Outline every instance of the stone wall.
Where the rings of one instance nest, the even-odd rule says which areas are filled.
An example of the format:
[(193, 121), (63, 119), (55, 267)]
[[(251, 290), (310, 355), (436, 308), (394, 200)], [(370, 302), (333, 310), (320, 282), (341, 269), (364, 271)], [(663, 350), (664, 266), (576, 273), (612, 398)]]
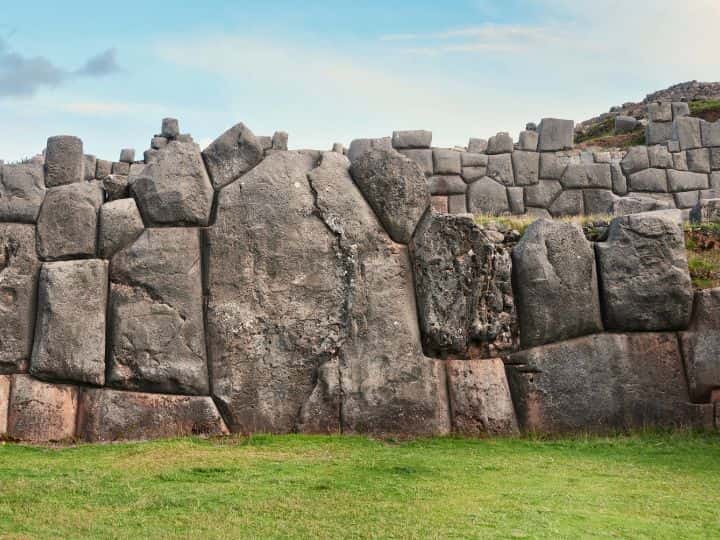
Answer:
[[(678, 213), (640, 211), (669, 207), (661, 200), (710, 188), (712, 172), (679, 171), (673, 159), (709, 149), (688, 144), (684, 123), (678, 121), (679, 151), (642, 147), (592, 160), (572, 150), (572, 121), (547, 120), (522, 135), (518, 148), (502, 133), (486, 143), (471, 139), (468, 149), (432, 149), (430, 132), (397, 132), (392, 139), (355, 140), (347, 151), (287, 151), (287, 134), (259, 137), (239, 123), (202, 150), (168, 118), (140, 161), (127, 149), (115, 164), (84, 155), (82, 140), (68, 136), (50, 137), (45, 154), (26, 163), (2, 165), (0, 181), (0, 437), (34, 442), (132, 440), (184, 435), (273, 432), (496, 436), (530, 432), (606, 431), (655, 425), (713, 428), (720, 385), (719, 291), (692, 292)], [(466, 211), (503, 212), (527, 208), (541, 216), (587, 211), (602, 203), (618, 214), (601, 242), (591, 243), (577, 225), (540, 218), (522, 235), (499, 224), (480, 227)], [(636, 190), (665, 187), (647, 199), (614, 193), (624, 181)], [(699, 144), (708, 131), (699, 124)]]

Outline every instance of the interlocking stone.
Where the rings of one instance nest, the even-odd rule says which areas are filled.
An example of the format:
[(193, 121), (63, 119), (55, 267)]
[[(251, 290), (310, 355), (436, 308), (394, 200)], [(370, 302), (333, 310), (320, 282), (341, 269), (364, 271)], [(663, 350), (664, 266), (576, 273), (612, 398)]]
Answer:
[(141, 440), (190, 436), (217, 436), (227, 434), (228, 430), (213, 401), (210, 397), (181, 396), (118, 391), (107, 389), (87, 389), (82, 392), (79, 409), (78, 428), (78, 436), (88, 443)]
[(510, 186), (514, 185), (514, 175), (512, 158), (512, 154), (489, 155), (487, 171), (487, 176), (500, 183), (506, 186)]
[(439, 175), (459, 175), (462, 171), (460, 152), (448, 149), (433, 149), (434, 174)]
[(538, 130), (539, 137), (538, 144), (538, 150), (542, 152), (564, 150), (573, 148), (574, 144), (574, 122), (571, 120), (565, 120), (549, 118), (544, 118), (540, 123)]
[(624, 174), (620, 165), (615, 163), (611, 165), (611, 169), (612, 189), (614, 193), (620, 196), (626, 195), (628, 191), (627, 180)]
[(100, 255), (104, 258), (109, 258), (121, 249), (130, 244), (141, 234), (144, 228), (143, 222), (134, 199), (123, 199), (106, 203), (101, 207), (100, 216), (100, 229), (98, 238)]
[(455, 195), (450, 195), (448, 198), (448, 213), (455, 215), (460, 214), (465, 214), (468, 212), (467, 205), (467, 199), (465, 194), (457, 194)]
[(720, 120), (713, 123), (705, 121), (701, 121), (701, 136), (704, 147), (720, 147)]
[(429, 149), (432, 142), (432, 132), (424, 130), (413, 130), (411, 131), (394, 131), (392, 139), (392, 146), (397, 149)]
[(540, 180), (536, 185), (525, 187), (525, 203), (529, 206), (543, 208), (548, 208), (559, 194), (561, 193), (562, 187), (559, 181), (555, 180)]
[(680, 117), (673, 122), (673, 138), (679, 141), (681, 150), (685, 150), (703, 147), (701, 135), (701, 123), (700, 119), (691, 117)]
[(665, 331), (685, 329), (689, 324), (693, 298), (692, 286), (688, 270), (683, 233), (676, 221), (659, 213), (650, 213), (617, 217), (611, 222), (607, 241), (596, 244), (603, 307), (606, 329), (621, 331)]
[(47, 142), (45, 165), (45, 185), (49, 188), (73, 183), (82, 182), (84, 179), (84, 163), (83, 144), (81, 140), (75, 136), (60, 136), (50, 137)]
[(87, 154), (83, 156), (84, 181), (91, 181), (96, 178), (97, 162), (96, 156)]
[(169, 140), (176, 139), (180, 134), (179, 123), (177, 119), (173, 118), (164, 118), (162, 121), (161, 136)]
[(410, 240), (418, 222), (429, 206), (430, 198), (425, 177), (418, 165), (394, 151), (374, 150), (365, 153), (352, 163), (351, 173), (354, 180), (393, 240), (406, 245)]
[(581, 228), (575, 224), (546, 220), (538, 220), (531, 225), (513, 251), (513, 280), (520, 325), (520, 345), (526, 348), (602, 331), (595, 259), (592, 246), (585, 238)]
[(103, 202), (103, 189), (96, 183), (87, 183), (83, 182), (58, 187), (48, 190), (37, 220), (37, 246), (40, 257), (45, 260), (54, 260), (94, 256), (96, 252), (98, 212)]
[(497, 154), (509, 153), (513, 152), (513, 141), (510, 135), (506, 131), (489, 138), (487, 146), (486, 153), (490, 155)]
[(626, 176), (650, 168), (649, 152), (647, 147), (643, 146), (636, 146), (631, 148), (621, 162), (622, 169)]
[(432, 175), (434, 171), (433, 160), (433, 152), (429, 149), (403, 149), (398, 151), (412, 161), (418, 164), (426, 176)]
[(612, 189), (612, 178), (609, 164), (570, 164), (567, 168), (561, 178), (560, 181), (564, 188), (568, 189), (577, 188), (593, 188)]
[(27, 163), (12, 165), (0, 165), (0, 221), (8, 222), (35, 223), (45, 196), (44, 168), (41, 161), (31, 161)]
[(512, 155), (512, 164), (514, 172), (515, 185), (520, 186), (527, 186), (537, 184), (539, 180), (539, 158), (540, 154), (536, 152), (524, 151), (515, 151)]
[(112, 260), (109, 318), (110, 334), (108, 365), (108, 385), (124, 389), (179, 394), (209, 394), (203, 315), (199, 230), (188, 228), (146, 229), (136, 241), (116, 254)]
[(390, 137), (384, 137), (386, 138), (366, 139), (354, 139), (350, 144), (347, 155), (351, 162), (354, 162), (365, 153), (371, 150), (377, 150), (392, 151), (392, 142)]
[(475, 214), (482, 213), (496, 215), (506, 213), (510, 211), (506, 188), (502, 185), (491, 178), (485, 177), (471, 184), (468, 189), (467, 194), (467, 203), (469, 212)]
[(667, 171), (664, 169), (646, 169), (629, 175), (629, 187), (631, 191), (664, 192), (668, 192), (668, 172), (672, 173), (673, 171)]
[(510, 436), (519, 434), (516, 416), (507, 381), (503, 361), (499, 359), (485, 359), (481, 360), (448, 360), (447, 366), (448, 393), (452, 415), (453, 431), (462, 435), (475, 436)]
[(692, 322), (688, 330), (679, 334), (691, 398), (695, 401), (709, 402), (712, 391), (720, 388), (720, 359), (717, 354), (720, 349), (720, 289), (714, 288), (695, 292), (695, 297)]
[(537, 131), (531, 131), (527, 130), (520, 133), (519, 138), (519, 149), (523, 150), (536, 152), (538, 147), (538, 141), (539, 137)]
[(667, 169), (673, 167), (673, 160), (672, 156), (665, 145), (657, 145), (653, 146), (649, 146), (647, 150), (649, 158), (649, 166), (652, 168), (658, 168)]
[(668, 122), (649, 122), (646, 127), (646, 144), (651, 145), (662, 144), (672, 139), (673, 137), (673, 124)]
[(710, 149), (706, 148), (688, 150), (686, 156), (689, 171), (709, 174), (711, 172), (710, 159)]
[(461, 163), (463, 168), (474, 167), (487, 167), (489, 158), (486, 154), (466, 152), (461, 152)]
[(476, 138), (470, 138), (467, 149), (469, 153), (485, 153), (488, 145), (488, 141), (484, 139)]
[(44, 380), (71, 381), (103, 386), (105, 379), (105, 343), (108, 282), (108, 262), (99, 260), (44, 263), (39, 277), (37, 325), (30, 368), (30, 373)]
[(510, 208), (511, 213), (517, 215), (521, 215), (525, 213), (524, 193), (524, 189), (521, 187), (508, 187), (507, 190), (508, 200)]
[(461, 194), (465, 193), (467, 189), (467, 185), (461, 176), (453, 175), (443, 175), (439, 176), (433, 176), (428, 179), (428, 188), (431, 195), (448, 195)]
[(75, 437), (78, 399), (78, 389), (74, 386), (50, 384), (42, 382), (25, 375), (15, 375), (12, 381), (7, 426), (7, 435), (11, 438), (27, 442), (42, 443), (70, 440)]
[(548, 209), (550, 213), (553, 217), (557, 217), (581, 215), (585, 213), (584, 206), (584, 200), (582, 190), (568, 190), (560, 193), (554, 200)]
[(668, 173), (668, 181), (669, 191), (673, 192), (684, 191), (688, 191), (706, 189), (709, 187), (709, 179), (707, 174), (681, 171), (669, 170)]
[(569, 158), (563, 156), (559, 156), (553, 153), (542, 153), (540, 156), (540, 171), (539, 175), (541, 179), (554, 180), (559, 180), (563, 175), (569, 163)]
[(671, 103), (667, 102), (656, 102), (654, 103), (648, 103), (647, 109), (648, 117), (651, 122), (672, 122), (673, 118)]
[(242, 123), (239, 123), (224, 133), (208, 146), (202, 153), (203, 158), (214, 187), (218, 189), (236, 180), (259, 163), (263, 158), (264, 150), (251, 130)]
[(611, 214), (614, 206), (614, 204), (618, 197), (611, 190), (595, 189), (583, 189), (584, 207), (584, 212), (588, 215), (606, 215)]
[(121, 150), (119, 161), (130, 164), (135, 161), (135, 149), (130, 148), (126, 148)]
[(158, 152), (156, 160), (147, 164), (141, 176), (135, 180), (131, 188), (145, 221), (148, 225), (173, 226), (206, 226), (209, 221), (214, 192), (208, 176), (198, 147), (193, 143), (174, 141)]

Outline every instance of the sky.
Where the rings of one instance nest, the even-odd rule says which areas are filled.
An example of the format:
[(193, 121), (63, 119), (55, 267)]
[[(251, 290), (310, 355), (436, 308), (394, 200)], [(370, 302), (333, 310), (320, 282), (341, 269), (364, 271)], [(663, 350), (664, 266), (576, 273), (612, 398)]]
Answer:
[(121, 148), (146, 149), (165, 116), (173, 116), (203, 147), (240, 120), (260, 136), (287, 130), (291, 148), (329, 149), (335, 141), (347, 144), (354, 138), (389, 136), (396, 129), (431, 129), (437, 146), (465, 145), (469, 137), (487, 137), (503, 130), (516, 135), (529, 122), (552, 116), (583, 121), (626, 101), (639, 101), (648, 93), (685, 80), (720, 80), (720, 2), (714, 0), (477, 0), (413, 1), (275, 0), (271, 2), (215, 0), (177, 2), (125, 0), (121, 2), (0, 0), (0, 159), (15, 161), (41, 152), (49, 135), (70, 134), (83, 138), (86, 153), (117, 160)]

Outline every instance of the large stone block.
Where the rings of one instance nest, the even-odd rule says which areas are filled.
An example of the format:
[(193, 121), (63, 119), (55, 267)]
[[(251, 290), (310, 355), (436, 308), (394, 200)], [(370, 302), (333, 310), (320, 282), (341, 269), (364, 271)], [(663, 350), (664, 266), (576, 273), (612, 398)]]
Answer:
[(627, 153), (621, 162), (621, 167), (625, 175), (630, 175), (649, 168), (650, 164), (648, 148), (645, 146), (636, 146), (629, 149)]
[(665, 331), (686, 329), (689, 322), (693, 299), (692, 286), (688, 270), (683, 232), (672, 218), (660, 214), (649, 213), (624, 216), (611, 221), (607, 241), (596, 244), (603, 307), (606, 329), (620, 331)]
[(585, 213), (584, 206), (584, 200), (582, 190), (568, 190), (560, 193), (554, 200), (548, 209), (550, 213), (553, 217), (557, 217), (583, 215)]
[(37, 258), (35, 246), (35, 227), (31, 225), (0, 223), (0, 298), (0, 373), (15, 373), (27, 370), (32, 347), (36, 300), (37, 279), (40, 269), (40, 263)]
[(199, 149), (196, 144), (173, 141), (164, 148), (158, 151), (156, 159), (147, 165), (140, 176), (136, 179), (131, 188), (146, 223), (150, 225), (203, 226), (208, 225), (214, 192), (206, 171)]
[(705, 121), (701, 121), (701, 134), (702, 142), (705, 147), (720, 147), (720, 120), (713, 123)]
[(437, 175), (460, 175), (462, 171), (461, 158), (461, 153), (457, 151), (449, 149), (441, 149), (437, 148), (433, 150), (434, 173)]
[(512, 214), (517, 215), (521, 215), (525, 213), (524, 192), (524, 187), (508, 187), (507, 189), (508, 201), (510, 206), (510, 210)]
[(84, 169), (84, 181), (93, 181), (96, 177), (97, 163), (97, 159), (95, 155), (90, 155), (84, 154), (84, 163), (83, 167)]
[(45, 165), (45, 185), (49, 188), (74, 183), (82, 182), (84, 179), (84, 164), (83, 143), (79, 138), (71, 136), (57, 136), (48, 138), (47, 143)]
[(584, 207), (584, 212), (588, 215), (605, 215), (612, 214), (615, 202), (618, 198), (612, 191), (601, 189), (583, 189)]
[(668, 172), (664, 169), (646, 169), (629, 175), (629, 188), (631, 191), (644, 192), (668, 192), (668, 180), (667, 176)]
[(392, 139), (392, 147), (398, 149), (429, 149), (432, 142), (432, 132), (425, 130), (410, 130), (408, 131), (394, 131)]
[(445, 195), (464, 194), (467, 189), (467, 185), (461, 176), (455, 175), (443, 175), (441, 176), (433, 176), (428, 179), (428, 188), (431, 195)]
[(100, 227), (98, 239), (99, 244), (98, 248), (100, 256), (104, 258), (109, 258), (121, 249), (130, 244), (144, 231), (144, 225), (138, 209), (134, 199), (121, 199), (102, 205), (100, 212)]
[(567, 189), (576, 188), (589, 188), (612, 189), (612, 181), (610, 164), (594, 163), (592, 164), (570, 164), (565, 171), (560, 180), (563, 187)]
[(198, 230), (189, 228), (146, 229), (136, 241), (116, 254), (112, 259), (110, 303), (110, 337), (108, 365), (108, 385), (124, 389), (179, 394), (209, 394), (209, 388), (204, 331), (200, 241)]
[(621, 115), (615, 117), (614, 124), (614, 134), (620, 134), (629, 133), (635, 130), (638, 124), (638, 120), (631, 116)]
[(61, 441), (66, 441), (75, 437), (78, 400), (78, 388), (71, 386), (50, 384), (39, 381), (27, 375), (15, 375), (12, 381), (7, 426), (7, 434), (10, 438), (27, 442), (41, 443)]
[(259, 163), (263, 158), (264, 150), (252, 131), (242, 123), (239, 123), (224, 133), (209, 145), (202, 153), (203, 158), (214, 187), (218, 189), (236, 180)]
[(541, 179), (554, 180), (559, 180), (563, 175), (571, 160), (566, 156), (560, 156), (553, 153), (542, 153), (540, 156), (540, 167), (539, 176)]
[(673, 168), (673, 158), (666, 145), (655, 145), (647, 148), (650, 166), (652, 168), (659, 168), (664, 169)]
[(394, 241), (405, 244), (409, 242), (420, 219), (430, 205), (430, 198), (425, 177), (418, 165), (394, 151), (374, 150), (363, 154), (353, 162), (351, 170), (353, 179), (377, 215), (390, 236)]
[(433, 161), (433, 152), (429, 149), (404, 149), (398, 151), (404, 156), (418, 164), (426, 176), (432, 175), (434, 170)]
[(74, 381), (90, 384), (103, 385), (105, 380), (105, 342), (108, 281), (108, 262), (99, 260), (86, 260), (48, 263), (44, 263), (40, 274), (38, 293), (38, 315), (30, 371), (34, 375), (45, 380)]
[(470, 138), (468, 144), (467, 148), (469, 153), (485, 153), (487, 149), (488, 145), (488, 141), (486, 139), (476, 138)]
[(595, 257), (591, 244), (586, 240), (581, 228), (575, 224), (545, 220), (538, 220), (531, 225), (513, 251), (513, 287), (520, 324), (520, 342), (522, 347), (526, 348), (602, 331)]
[(562, 187), (559, 181), (555, 180), (540, 180), (536, 185), (525, 187), (525, 203), (527, 206), (543, 208), (548, 208), (559, 194), (562, 192)]
[(486, 176), (487, 176), (487, 167), (481, 166), (475, 167), (463, 167), (462, 176), (465, 182), (469, 184), (474, 182)]
[(704, 402), (709, 401), (712, 391), (720, 388), (720, 332), (720, 288), (696, 291), (695, 297), (692, 322), (688, 330), (679, 334), (691, 398), (695, 401)]
[(527, 186), (537, 184), (539, 180), (539, 153), (532, 151), (517, 151), (512, 153), (512, 163), (514, 172), (515, 184), (518, 186)]
[(507, 132), (502, 132), (489, 138), (487, 146), (486, 153), (490, 155), (509, 153), (513, 152), (513, 147), (514, 147), (512, 138)]
[(485, 359), (481, 360), (447, 360), (448, 394), (452, 416), (453, 431), (462, 435), (477, 436), (511, 436), (519, 433), (515, 412), (506, 377), (503, 360), (498, 359)]
[(622, 216), (652, 211), (669, 209), (671, 207), (668, 203), (649, 196), (638, 194), (631, 194), (617, 199), (613, 202), (612, 215), (617, 216)]
[(646, 127), (646, 145), (652, 145), (663, 144), (673, 138), (673, 124), (668, 122), (649, 122)]
[(514, 186), (514, 174), (511, 154), (500, 154), (498, 155), (490, 155), (489, 157), (487, 171), (487, 176), (500, 183), (506, 186)]
[(330, 431), (416, 434), (447, 433), (449, 425), (443, 366), (422, 356), (412, 274), (406, 247), (392, 243), (349, 174), (347, 159), (335, 153), (324, 153), (319, 168), (309, 156), (290, 152), (271, 155), (240, 181), (223, 188), (219, 196), (217, 224), (208, 231), (208, 326), (213, 395), (233, 431), (248, 432)]
[(706, 148), (687, 150), (687, 162), (689, 171), (708, 174), (711, 172), (710, 155), (710, 149)]
[(697, 426), (697, 412), (690, 404), (676, 334), (600, 334), (531, 349), (513, 355), (508, 370), (508, 378), (520, 425), (523, 432), (554, 433), (611, 433), (621, 429), (644, 429), (650, 427)]
[(37, 246), (40, 257), (45, 260), (54, 260), (93, 256), (96, 252), (98, 212), (103, 202), (103, 190), (98, 184), (85, 182), (58, 187), (48, 190), (37, 221)]
[(12, 165), (0, 165), (0, 221), (7, 222), (35, 223), (45, 196), (45, 190), (43, 163), (37, 161), (31, 161), (27, 163)]
[(537, 152), (538, 145), (538, 141), (539, 137), (537, 131), (529, 131), (527, 130), (520, 133), (519, 138), (519, 149), (528, 151)]
[(468, 189), (467, 196), (468, 212), (475, 214), (482, 214), (499, 215), (510, 211), (506, 188), (502, 185), (491, 178), (485, 177), (471, 184)]
[(228, 430), (211, 397), (198, 397), (128, 392), (105, 389), (85, 389), (82, 393), (80, 402), (78, 424), (78, 437), (88, 442), (107, 442), (154, 439), (189, 436), (215, 436), (227, 434)]
[(670, 192), (688, 191), (708, 189), (709, 185), (709, 178), (707, 174), (682, 171), (668, 170), (668, 184)]
[(377, 150), (392, 151), (392, 144), (390, 136), (385, 138), (367, 139), (354, 139), (350, 144), (347, 155), (348, 159), (352, 162), (356, 161), (361, 156), (365, 153), (371, 150)]
[(671, 102), (655, 102), (653, 103), (649, 103), (647, 107), (647, 112), (649, 121), (654, 122), (672, 122), (673, 118)]
[(538, 145), (538, 151), (544, 152), (564, 150), (573, 148), (574, 144), (574, 122), (571, 120), (565, 120), (546, 118), (540, 122), (538, 129), (539, 138)]
[(673, 138), (679, 141), (681, 151), (702, 147), (701, 127), (701, 119), (690, 117), (680, 117), (675, 120), (673, 124)]
[(461, 163), (464, 168), (486, 168), (488, 164), (489, 159), (488, 155), (479, 153), (465, 152), (461, 152)]

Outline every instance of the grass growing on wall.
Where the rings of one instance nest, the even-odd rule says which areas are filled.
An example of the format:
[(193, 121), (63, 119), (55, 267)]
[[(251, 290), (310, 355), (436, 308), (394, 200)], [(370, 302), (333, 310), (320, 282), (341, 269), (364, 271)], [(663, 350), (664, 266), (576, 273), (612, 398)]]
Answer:
[(702, 118), (711, 122), (717, 121), (720, 117), (720, 100), (699, 100), (690, 102), (689, 104), (691, 116)]
[(720, 287), (720, 224), (711, 223), (699, 225), (686, 225), (685, 232), (688, 264), (693, 284), (697, 289), (703, 289)]
[(712, 434), (646, 434), (616, 438), (579, 438), (559, 440), (467, 440), (450, 438), (397, 443), (349, 437), (262, 436), (251, 439), (208, 440), (187, 439), (150, 443), (50, 449), (0, 445), (0, 538), (575, 538), (598, 537), (639, 538), (711, 538), (720, 536), (720, 437)]

